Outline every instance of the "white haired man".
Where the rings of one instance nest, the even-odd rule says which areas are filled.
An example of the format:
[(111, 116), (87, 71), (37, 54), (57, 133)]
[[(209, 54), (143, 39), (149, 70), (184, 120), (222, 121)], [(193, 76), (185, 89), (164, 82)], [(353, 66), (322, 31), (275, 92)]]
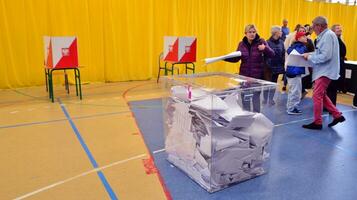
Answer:
[(339, 77), (339, 65), (340, 63), (339, 46), (338, 40), (336, 34), (329, 29), (328, 28), (328, 24), (326, 18), (322, 16), (318, 16), (312, 21), (313, 25), (313, 30), (318, 36), (316, 40), (316, 49), (312, 54), (304, 53), (304, 58), (310, 62), (313, 68), (312, 79), (314, 82), (313, 97), (314, 117), (314, 121), (309, 124), (303, 125), (303, 128), (309, 129), (322, 130), (322, 112), (324, 107), (331, 113), (334, 118), (332, 122), (327, 125), (330, 127), (334, 126), (339, 123), (346, 120), (342, 114), (331, 101), (327, 95), (327, 88), (331, 81), (332, 80), (337, 80)]

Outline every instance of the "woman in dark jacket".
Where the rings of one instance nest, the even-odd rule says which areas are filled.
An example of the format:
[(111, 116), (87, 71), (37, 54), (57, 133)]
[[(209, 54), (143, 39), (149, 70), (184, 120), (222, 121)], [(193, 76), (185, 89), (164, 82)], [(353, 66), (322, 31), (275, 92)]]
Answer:
[[(245, 36), (238, 46), (237, 51), (240, 51), (242, 55), (238, 57), (227, 59), (224, 61), (231, 62), (237, 62), (241, 60), (240, 70), (239, 74), (241, 75), (258, 79), (264, 79), (264, 74), (265, 58), (274, 57), (274, 52), (269, 46), (265, 40), (261, 38), (257, 33), (257, 30), (254, 24), (250, 24), (245, 27)], [(260, 92), (254, 92), (253, 97), (253, 112), (260, 112)], [(245, 110), (250, 110), (250, 98), (246, 98), (247, 95), (243, 94), (242, 99), (243, 106)]]
[[(270, 48), (274, 51), (275, 55), (272, 57), (267, 59), (267, 64), (269, 68), (271, 71), (270, 77), (268, 77), (267, 81), (277, 82), (279, 74), (284, 74), (285, 72), (284, 68), (285, 58), (285, 52), (284, 43), (282, 39), (281, 40), (282, 33), (281, 28), (278, 26), (272, 26), (271, 31), (272, 36), (271, 36), (267, 42)], [(268, 91), (264, 91), (264, 98), (263, 103), (267, 103), (269, 99), (269, 105), (274, 105), (275, 103), (273, 99), (275, 92), (275, 90), (270, 90)]]

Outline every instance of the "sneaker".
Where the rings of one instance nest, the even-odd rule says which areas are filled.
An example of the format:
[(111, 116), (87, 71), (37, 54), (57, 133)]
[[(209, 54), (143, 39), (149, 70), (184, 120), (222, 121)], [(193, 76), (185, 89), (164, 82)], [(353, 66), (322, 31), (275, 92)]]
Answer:
[(308, 129), (317, 130), (321, 130), (322, 128), (322, 124), (315, 124), (313, 121), (312, 123), (304, 125), (301, 127)]
[(334, 126), (339, 123), (346, 121), (345, 120), (344, 116), (341, 115), (340, 117), (336, 118), (330, 123), (329, 122), (328, 127), (330, 127)]
[(286, 112), (290, 115), (298, 115), (302, 114), (302, 111), (296, 108), (295, 107), (292, 111), (288, 111)]
[(274, 105), (276, 104), (274, 100), (270, 100), (269, 105), (273, 106)]
[(357, 104), (352, 104), (352, 108), (357, 109)]

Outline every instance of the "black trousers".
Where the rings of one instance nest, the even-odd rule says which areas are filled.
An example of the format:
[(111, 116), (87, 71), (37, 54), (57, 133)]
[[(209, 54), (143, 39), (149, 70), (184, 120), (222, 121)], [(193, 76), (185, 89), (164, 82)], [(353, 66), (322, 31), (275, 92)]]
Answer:
[[(261, 91), (242, 91), (241, 96), (242, 101), (243, 109), (247, 111), (251, 111), (259, 113), (260, 111), (260, 97)], [(251, 109), (251, 101), (253, 105), (253, 109)]]
[[(267, 101), (269, 100), (272, 101), (274, 97), (275, 91), (275, 89), (271, 89), (269, 90), (264, 90), (263, 94), (264, 96), (264, 100)], [(272, 74), (271, 79), (269, 81), (277, 83), (278, 78), (279, 74)]]
[(357, 106), (357, 88), (356, 86), (355, 96), (353, 98), (353, 105), (356, 106)]
[(327, 95), (330, 99), (334, 105), (336, 105), (337, 97), (338, 81), (339, 80), (332, 80), (329, 85), (327, 89)]
[(302, 80), (302, 93), (305, 92), (305, 89), (311, 89), (312, 87), (312, 75), (311, 73), (308, 75), (303, 77)]
[(346, 84), (345, 75), (345, 67), (344, 63), (340, 63), (340, 76), (337, 82), (338, 82), (337, 89), (339, 91), (345, 93), (347, 92)]

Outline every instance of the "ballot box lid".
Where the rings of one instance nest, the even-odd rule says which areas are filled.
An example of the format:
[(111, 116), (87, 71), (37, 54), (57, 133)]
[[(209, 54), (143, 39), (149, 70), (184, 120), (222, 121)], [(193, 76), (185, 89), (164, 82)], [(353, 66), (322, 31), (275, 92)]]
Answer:
[(186, 75), (177, 75), (165, 77), (167, 82), (168, 81), (175, 85), (188, 85), (194, 88), (199, 88), (209, 93), (231, 92), (234, 90), (240, 91), (241, 90), (263, 90), (272, 89), (276, 88), (277, 84), (276, 83), (244, 76), (236, 74), (232, 74), (223, 72), (208, 72), (206, 73), (202, 73)]

